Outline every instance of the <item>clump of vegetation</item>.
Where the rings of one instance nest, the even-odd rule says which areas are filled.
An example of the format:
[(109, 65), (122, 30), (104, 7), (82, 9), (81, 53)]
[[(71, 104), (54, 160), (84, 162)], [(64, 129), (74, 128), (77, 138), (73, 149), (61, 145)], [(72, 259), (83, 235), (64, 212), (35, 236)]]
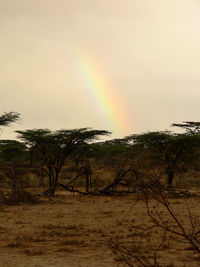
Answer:
[(106, 244), (117, 256), (117, 260), (126, 266), (139, 266), (150, 267), (169, 266), (165, 264), (164, 265), (165, 259), (159, 257), (162, 251), (172, 246), (177, 248), (179, 243), (183, 245), (186, 251), (194, 251), (197, 260), (200, 258), (200, 223), (197, 216), (191, 212), (191, 210), (187, 202), (186, 203), (187, 216), (183, 222), (180, 218), (180, 214), (175, 211), (168, 197), (166, 189), (159, 181), (159, 179), (149, 179), (149, 181), (143, 184), (138, 192), (140, 200), (144, 201), (146, 207), (146, 211), (150, 221), (149, 226), (142, 226), (139, 228), (133, 224), (131, 237), (132, 239), (131, 245), (127, 245), (117, 239), (111, 239)]
[[(0, 140), (0, 182), (1, 186), (0, 197), (1, 203), (10, 204), (28, 203), (33, 204), (37, 203), (40, 196), (47, 196), (52, 200), (58, 190), (62, 189), (75, 195), (92, 195), (97, 196), (134, 195), (134, 199), (144, 201), (150, 225), (137, 228), (134, 223), (127, 236), (132, 239), (132, 246), (128, 246), (117, 238), (109, 240), (106, 245), (117, 255), (118, 262), (128, 266), (165, 266), (159, 258), (160, 252), (169, 248), (171, 244), (184, 244), (186, 250), (191, 248), (200, 259), (200, 224), (197, 217), (192, 212), (186, 202), (187, 218), (184, 222), (179, 218), (179, 214), (175, 212), (170, 200), (170, 196), (192, 197), (192, 193), (181, 190), (174, 185), (178, 177), (181, 182), (190, 173), (195, 173), (194, 179), (198, 180), (200, 167), (200, 122), (184, 122), (180, 124), (173, 124), (174, 127), (178, 127), (186, 131), (181, 133), (167, 131), (151, 132), (140, 134), (134, 134), (124, 138), (102, 141), (98, 141), (99, 137), (104, 137), (110, 134), (107, 130), (93, 130), (89, 128), (71, 129), (52, 131), (48, 129), (38, 129), (17, 131), (19, 140)], [(43, 228), (47, 233), (66, 238), (62, 243), (61, 251), (68, 251), (68, 246), (79, 247), (86, 245), (85, 240), (79, 240), (78, 227), (73, 225), (65, 226), (46, 224)], [(20, 114), (13, 112), (0, 115), (0, 127), (7, 126), (20, 120)], [(38, 188), (44, 192), (37, 194), (32, 194), (33, 185), (32, 180), (38, 180)], [(102, 211), (103, 217), (113, 217), (113, 211), (108, 209)], [(26, 255), (40, 255), (43, 251), (25, 250)], [(20, 246), (19, 242), (11, 242), (7, 246), (15, 248)], [(102, 237), (107, 238), (100, 230), (95, 232), (103, 235)], [(123, 222), (118, 222), (118, 227), (122, 226)], [(160, 242), (155, 242), (155, 237)], [(35, 178), (30, 180), (30, 176)], [(151, 247), (151, 255), (149, 252)]]
[(39, 201), (37, 197), (30, 192), (23, 190), (24, 191), (19, 191), (14, 194), (12, 193), (7, 194), (6, 197), (4, 194), (3, 200), (2, 198), (4, 204), (11, 205), (15, 205), (21, 203), (31, 204), (35, 204), (39, 203)]

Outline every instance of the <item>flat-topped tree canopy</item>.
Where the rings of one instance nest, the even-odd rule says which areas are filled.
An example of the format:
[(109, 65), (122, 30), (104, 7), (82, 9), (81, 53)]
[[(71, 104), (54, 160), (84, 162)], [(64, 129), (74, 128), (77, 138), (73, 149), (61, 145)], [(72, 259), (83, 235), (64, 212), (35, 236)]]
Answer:
[(196, 158), (199, 153), (196, 148), (199, 142), (199, 135), (191, 135), (186, 133), (184, 134), (175, 133), (167, 131), (162, 131), (158, 132), (149, 132), (141, 134), (133, 135), (128, 138), (132, 143), (138, 147), (138, 151), (144, 151), (146, 158), (147, 156), (152, 163), (151, 167), (154, 165), (163, 170), (166, 175), (168, 185), (172, 185), (173, 180), (178, 170), (184, 167), (189, 167), (191, 162)]
[(109, 134), (111, 133), (105, 130), (95, 130), (88, 128), (81, 128), (79, 129), (71, 129), (67, 130), (63, 129), (62, 130), (52, 131), (48, 129), (36, 129), (28, 130), (16, 131), (18, 134), (18, 138), (25, 142), (26, 144), (30, 146), (35, 145), (39, 145), (43, 146), (46, 143), (53, 145), (61, 146), (61, 148), (63, 148), (72, 145), (77, 145), (85, 143), (89, 143), (95, 140), (98, 140), (100, 136), (110, 135)]
[(188, 121), (183, 121), (183, 123), (174, 123), (173, 122), (172, 127), (178, 127), (184, 129), (187, 133), (195, 135), (193, 134), (200, 134), (200, 122)]
[(58, 177), (61, 170), (68, 157), (77, 151), (80, 146), (84, 144), (88, 144), (96, 140), (101, 136), (109, 135), (110, 132), (103, 130), (95, 130), (88, 128), (80, 128), (78, 129), (65, 129), (54, 131), (47, 129), (38, 129), (19, 131), (15, 131), (18, 133), (18, 137), (28, 146), (34, 157), (35, 161), (42, 163), (47, 172), (49, 179), (49, 187), (50, 195), (54, 195), (58, 180)]
[(0, 127), (3, 126), (9, 126), (11, 123), (16, 122), (20, 120), (20, 114), (16, 112), (10, 112), (6, 113), (6, 111), (4, 114), (0, 116)]

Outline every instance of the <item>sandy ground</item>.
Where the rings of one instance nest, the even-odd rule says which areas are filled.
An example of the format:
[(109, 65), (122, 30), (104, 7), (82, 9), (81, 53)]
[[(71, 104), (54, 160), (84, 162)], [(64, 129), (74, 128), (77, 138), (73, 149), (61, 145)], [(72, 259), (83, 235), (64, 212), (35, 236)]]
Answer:
[[(0, 206), (0, 266), (4, 267), (11, 266), (23, 267), (32, 266), (53, 266), (60, 267), (65, 266), (69, 267), (78, 266), (83, 267), (118, 266), (119, 262), (117, 258), (105, 244), (109, 239), (114, 238), (130, 246), (133, 241), (134, 229), (141, 226), (149, 225), (150, 220), (146, 213), (146, 209), (143, 201), (137, 201), (132, 197), (94, 197), (65, 195), (61, 194), (52, 201), (44, 200), (39, 204), (33, 205), (22, 204), (14, 206)], [(200, 262), (195, 252), (191, 250), (184, 244), (172, 244), (165, 246), (161, 249), (161, 256), (165, 261), (168, 267), (177, 266), (200, 266)], [(187, 221), (188, 215), (185, 203), (186, 199), (171, 199), (175, 209), (181, 218), (183, 223)], [(191, 208), (191, 212), (195, 213), (197, 217), (200, 215), (200, 198), (196, 197), (187, 200)], [(144, 253), (151, 254), (151, 248)]]

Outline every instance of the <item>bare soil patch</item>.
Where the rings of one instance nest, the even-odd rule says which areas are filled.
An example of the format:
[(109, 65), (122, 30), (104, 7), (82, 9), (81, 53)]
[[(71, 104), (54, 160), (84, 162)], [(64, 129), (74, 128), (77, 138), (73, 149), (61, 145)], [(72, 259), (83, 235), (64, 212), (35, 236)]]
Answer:
[[(111, 197), (77, 196), (67, 195), (61, 192), (53, 201), (43, 200), (40, 204), (32, 205), (23, 204), (12, 206), (1, 205), (0, 210), (0, 266), (18, 266), (22, 267), (33, 266), (81, 266), (79, 267), (94, 266), (118, 266), (120, 260), (110, 250), (105, 244), (109, 239), (117, 239), (127, 246), (131, 246), (136, 231), (135, 227), (149, 226), (149, 218), (147, 215), (145, 205), (142, 201), (137, 201), (133, 196)], [(160, 256), (168, 266), (200, 266), (200, 262), (194, 251), (180, 243), (179, 245), (168, 244), (164, 244), (161, 250)], [(187, 214), (187, 210), (185, 204), (186, 198), (170, 198), (173, 205), (183, 222), (186, 218)], [(196, 196), (187, 199), (192, 211), (199, 217), (200, 215), (200, 198)], [(146, 243), (146, 255), (151, 254), (151, 248)], [(155, 234), (155, 243), (157, 237)]]

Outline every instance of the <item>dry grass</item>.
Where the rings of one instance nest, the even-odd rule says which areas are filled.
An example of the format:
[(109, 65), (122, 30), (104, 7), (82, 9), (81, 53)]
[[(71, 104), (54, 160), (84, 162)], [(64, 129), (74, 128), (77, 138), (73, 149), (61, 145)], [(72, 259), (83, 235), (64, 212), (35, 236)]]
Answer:
[[(115, 197), (91, 197), (66, 195), (62, 192), (61, 197), (57, 197), (52, 201), (44, 201), (36, 205), (31, 206), (26, 204), (22, 204), (17, 206), (9, 206), (3, 205), (0, 211), (0, 249), (2, 266), (37, 266), (38, 262), (42, 266), (82, 266), (80, 267), (93, 266), (98, 267), (103, 266), (107, 267), (116, 266), (120, 263), (121, 259), (119, 256), (113, 254), (104, 244), (111, 239), (116, 239), (128, 247), (132, 247), (133, 241), (138, 241), (139, 233), (141, 228), (150, 224), (149, 218), (146, 213), (144, 202), (135, 200), (133, 196)], [(160, 249), (160, 258), (165, 262), (165, 266), (189, 266), (194, 267), (199, 266), (199, 259), (191, 248), (186, 248), (184, 244), (180, 243), (176, 244), (173, 239), (171, 243), (164, 242)], [(171, 198), (174, 208), (179, 214), (183, 223), (186, 221), (187, 212), (184, 198)], [(200, 197), (194, 197), (188, 199), (191, 208), (191, 212), (195, 212), (197, 216), (200, 216), (200, 210), (196, 209), (200, 204)], [(151, 232), (145, 234), (146, 240), (153, 238), (155, 245), (158, 241), (159, 233)], [(147, 242), (143, 249), (143, 253), (151, 258), (151, 248)]]
[(44, 252), (40, 249), (26, 249), (25, 248), (24, 253), (29, 256), (33, 256), (42, 255)]

